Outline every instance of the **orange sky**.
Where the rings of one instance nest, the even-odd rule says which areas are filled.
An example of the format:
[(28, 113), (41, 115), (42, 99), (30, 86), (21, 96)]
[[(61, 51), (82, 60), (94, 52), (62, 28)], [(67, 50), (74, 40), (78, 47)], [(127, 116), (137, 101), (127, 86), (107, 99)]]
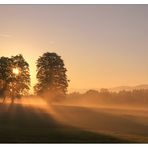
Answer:
[(69, 85), (69, 91), (80, 89), (97, 88), (105, 87), (108, 88), (123, 85), (127, 85), (148, 84), (148, 43), (147, 45), (148, 31), (147, 27), (148, 25), (148, 5), (0, 5), (0, 56), (10, 56), (22, 53), (30, 65), (32, 86), (36, 83), (35, 74), (36, 76), (36, 70), (35, 63), (38, 57), (45, 52), (55, 52), (62, 56), (68, 71), (67, 75), (71, 81)]

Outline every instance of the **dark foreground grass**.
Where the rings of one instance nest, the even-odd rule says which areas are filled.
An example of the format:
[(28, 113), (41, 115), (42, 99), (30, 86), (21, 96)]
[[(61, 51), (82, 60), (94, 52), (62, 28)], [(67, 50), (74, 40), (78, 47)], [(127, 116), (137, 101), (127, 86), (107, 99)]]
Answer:
[(46, 113), (42, 111), (38, 111), (33, 108), (29, 107), (25, 107), (21, 105), (15, 105), (17, 104), (9, 105), (5, 105), (1, 104), (0, 107), (0, 143), (126, 143), (131, 141), (129, 141), (124, 140), (120, 139), (110, 136), (86, 131), (76, 128), (64, 125), (54, 120), (53, 117)]

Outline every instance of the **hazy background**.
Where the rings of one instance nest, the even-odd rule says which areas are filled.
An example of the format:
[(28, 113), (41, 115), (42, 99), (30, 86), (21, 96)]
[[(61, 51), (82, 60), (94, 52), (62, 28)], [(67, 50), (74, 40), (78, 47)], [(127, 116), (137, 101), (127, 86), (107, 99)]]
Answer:
[(148, 46), (147, 42), (148, 34), (148, 5), (0, 5), (0, 56), (10, 56), (22, 53), (30, 65), (31, 72), (32, 86), (36, 83), (35, 74), (36, 76), (36, 71), (35, 62), (39, 56), (48, 51), (51, 52), (56, 52), (63, 57), (68, 72), (67, 74), (70, 81), (69, 91), (81, 89), (98, 88), (104, 87), (108, 88), (123, 85), (135, 85), (148, 83)]

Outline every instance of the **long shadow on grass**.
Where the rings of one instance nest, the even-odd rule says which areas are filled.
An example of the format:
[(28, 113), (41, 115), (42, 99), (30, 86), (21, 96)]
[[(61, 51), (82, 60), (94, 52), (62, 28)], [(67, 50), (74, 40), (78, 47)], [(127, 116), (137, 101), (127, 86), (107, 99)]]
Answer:
[(110, 136), (95, 133), (82, 130), (78, 128), (75, 128), (71, 126), (64, 125), (55, 120), (53, 117), (46, 113), (42, 111), (38, 110), (34, 110), (33, 108), (29, 107), (25, 107), (21, 105), (15, 104), (11, 105), (0, 105), (0, 143), (125, 143), (130, 141), (127, 141)]

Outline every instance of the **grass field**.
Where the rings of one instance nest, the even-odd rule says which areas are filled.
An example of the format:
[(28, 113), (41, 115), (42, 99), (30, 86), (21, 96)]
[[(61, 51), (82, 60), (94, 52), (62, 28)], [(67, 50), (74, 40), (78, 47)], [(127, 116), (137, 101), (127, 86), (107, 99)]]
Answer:
[(121, 143), (144, 142), (148, 142), (148, 120), (146, 116), (147, 112), (138, 112), (139, 115), (133, 114), (133, 111), (115, 111), (115, 109), (93, 108), (82, 107), (57, 105), (47, 106), (44, 108), (40, 108), (34, 105), (25, 105), (21, 104), (0, 104), (0, 143)]

